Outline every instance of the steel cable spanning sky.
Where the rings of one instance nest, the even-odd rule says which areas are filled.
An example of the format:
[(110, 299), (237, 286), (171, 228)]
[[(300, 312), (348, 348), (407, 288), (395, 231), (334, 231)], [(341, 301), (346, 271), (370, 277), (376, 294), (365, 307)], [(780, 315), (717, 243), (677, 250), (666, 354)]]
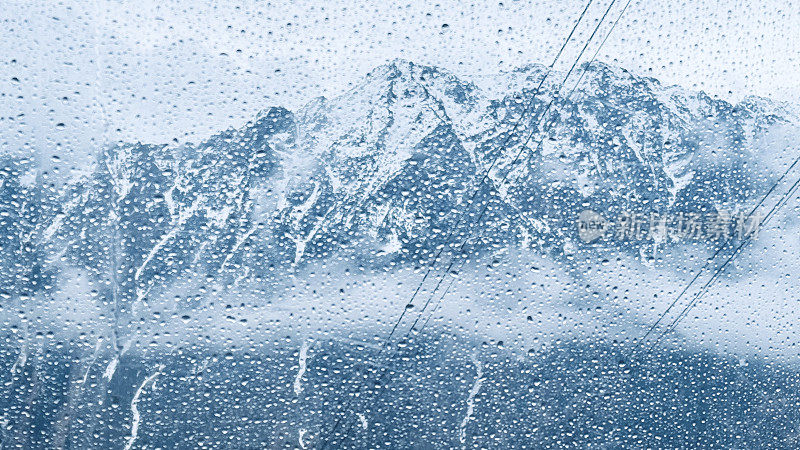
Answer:
[[(553, 96), (540, 114), (535, 114), (535, 122), (537, 126), (527, 132), (527, 137), (520, 143), (520, 147), (498, 184), (503, 185), (527, 147), (528, 143), (536, 132), (545, 133), (551, 123), (548, 119), (548, 112), (564, 87), (608, 15), (617, 1), (613, 0), (607, 6), (603, 14), (584, 43), (568, 70), (554, 92)], [(531, 98), (501, 146), (497, 157), (490, 163), (467, 204), (470, 209), (476, 197), (481, 190), (491, 171), (503, 155), (503, 151), (512, 138), (515, 131), (534, 103), (535, 99), (550, 73), (563, 53), (592, 3), (590, 0), (577, 19), (573, 27), (537, 86), (533, 91)], [(457, 251), (453, 254), (447, 267), (439, 277), (433, 290), (400, 342), (391, 359), (396, 360), (396, 356), (402, 349), (402, 343), (407, 341), (438, 291), (445, 277), (449, 274), (457, 259), (461, 260), (463, 265), (465, 258), (459, 258), (472, 236), (473, 227), (469, 227), (470, 233), (462, 242)], [(391, 345), (391, 339), (429, 275), (433, 270), (445, 248), (443, 246), (437, 253), (414, 291), (407, 305), (402, 311), (381, 348), (381, 355), (387, 345)], [(602, 45), (606, 42), (632, 1), (628, 0), (624, 5), (595, 52), (589, 63), (593, 62)], [(328, 434), (323, 435), (321, 448), (327, 448), (342, 422), (343, 416), (339, 416)], [(489, 205), (486, 201), (476, 219), (470, 221), (472, 225), (478, 224), (487, 211)], [(445, 240), (448, 241), (466, 214), (461, 214)], [(585, 65), (580, 77), (568, 95), (568, 99), (575, 91), (589, 65)], [(452, 280), (442, 294), (434, 308), (436, 310), (452, 285)], [(384, 369), (379, 376), (379, 384), (383, 384), (384, 379), (390, 372)], [(543, 134), (534, 151), (538, 151), (545, 137)], [(544, 121), (544, 127), (539, 126), (539, 121)], [(363, 388), (363, 383), (359, 388), (359, 393)], [(422, 326), (427, 326), (427, 319)]]

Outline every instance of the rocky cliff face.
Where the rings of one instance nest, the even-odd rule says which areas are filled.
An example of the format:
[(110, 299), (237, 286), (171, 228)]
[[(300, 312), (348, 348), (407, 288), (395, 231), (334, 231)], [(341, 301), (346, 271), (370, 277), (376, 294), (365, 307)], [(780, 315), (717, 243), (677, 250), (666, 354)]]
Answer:
[(760, 169), (756, 144), (772, 126), (796, 126), (798, 118), (785, 107), (762, 99), (748, 99), (737, 106), (634, 75), (622, 69), (600, 64), (591, 65), (573, 95), (570, 83), (557, 95), (561, 74), (551, 72), (540, 91), (534, 92), (546, 70), (535, 64), (499, 76), (491, 89), (484, 90), (445, 71), (398, 60), (374, 69), (358, 85), (335, 99), (317, 98), (296, 113), (274, 106), (240, 129), (225, 131), (200, 144), (172, 145), (121, 144), (99, 151), (91, 176), (75, 180), (56, 193), (30, 179), (24, 187), (19, 180), (29, 171), (22, 162), (8, 160), (2, 194), (18, 199), (6, 203), (8, 228), (29, 225), (30, 244), (24, 249), (4, 248), (9, 257), (29, 257), (35, 250), (42, 274), (73, 265), (89, 270), (111, 296), (134, 308), (153, 290), (183, 276), (200, 276), (223, 280), (267, 279), (312, 259), (346, 255), (371, 264), (428, 260), (443, 246), (457, 247), (466, 239), (471, 252), (497, 245), (520, 245), (558, 253), (577, 240), (574, 222), (581, 210), (592, 209), (611, 216), (627, 211), (665, 213), (680, 211), (712, 211), (745, 203), (775, 175)]
[[(465, 286), (464, 307), (449, 332), (475, 325), (505, 327), (506, 343), (526, 330), (534, 345), (551, 338), (555, 348), (527, 353), (528, 359), (502, 358), (503, 340), (489, 336), (491, 363), (465, 358), (475, 345), (462, 335), (446, 348), (438, 335), (422, 335), (419, 353), (433, 358), (408, 358), (420, 379), (395, 380), (388, 403), (358, 406), (370, 419), (370, 433), (350, 436), (354, 441), (384, 446), (387, 437), (453, 447), (460, 438), (440, 431), (467, 427), (460, 405), (474, 401), (484, 382), (488, 400), (477, 402), (475, 420), (483, 436), (501, 436), (487, 446), (524, 442), (558, 446), (566, 428), (574, 445), (608, 445), (615, 429), (624, 429), (628, 445), (705, 442), (759, 447), (770, 433), (742, 438), (720, 424), (709, 400), (731, 409), (734, 423), (768, 423), (783, 442), (794, 438), (793, 396), (778, 408), (756, 388), (743, 393), (741, 380), (757, 378), (767, 392), (796, 391), (797, 374), (679, 352), (653, 356), (654, 372), (629, 373), (614, 327), (637, 303), (627, 301), (644, 291), (641, 309), (653, 312), (655, 297), (645, 283), (618, 281), (640, 273), (620, 263), (621, 276), (605, 285), (584, 280), (580, 262), (664, 251), (682, 242), (667, 235), (618, 240), (602, 234), (592, 243), (581, 241), (576, 219), (611, 220), (626, 213), (675, 217), (683, 213), (711, 214), (752, 204), (780, 175), (782, 154), (770, 136), (800, 127), (798, 116), (788, 106), (753, 97), (734, 105), (602, 64), (591, 64), (574, 92), (575, 79), (559, 90), (563, 74), (551, 73), (537, 90), (547, 70), (535, 64), (502, 74), (480, 87), (436, 68), (396, 60), (373, 70), (356, 86), (334, 99), (316, 98), (299, 111), (270, 107), (241, 128), (224, 131), (199, 144), (171, 145), (121, 144), (98, 150), (93, 166), (63, 186), (44, 186), (35, 161), (0, 157), (0, 307), (10, 336), (0, 350), (4, 391), (3, 442), (68, 443), (78, 447), (119, 445), (132, 431), (123, 427), (142, 411), (153, 416), (138, 438), (143, 445), (202, 441), (221, 446), (219, 430), (236, 435), (242, 446), (294, 445), (295, 433), (313, 443), (329, 426), (330, 405), (342, 404), (351, 391), (340, 388), (390, 360), (373, 348), (337, 335), (310, 351), (310, 341), (292, 342), (283, 332), (304, 325), (311, 334), (337, 328), (322, 322), (338, 320), (348, 329), (378, 323), (382, 339), (412, 290), (402, 276), (439, 258), (438, 269), (460, 254), (483, 255), (523, 248), (549, 257), (550, 272), (518, 284), (530, 269), (522, 263)], [(316, 268), (345, 259), (351, 267), (407, 272), (380, 277), (367, 273), (351, 283), (349, 267), (313, 278)], [(588, 384), (587, 374), (597, 374), (586, 394), (617, 406), (601, 411), (581, 409), (572, 386)], [(593, 329), (604, 329), (611, 342), (558, 344), (557, 336)], [(430, 422), (422, 432), (392, 405), (413, 402)], [(479, 371), (472, 389), (463, 389), (463, 379), (452, 375), (466, 368)], [(291, 285), (284, 304), (270, 304), (279, 285)], [(686, 438), (670, 427), (688, 429), (702, 422), (704, 431)], [(625, 291), (601, 307), (600, 290), (617, 291)], [(667, 277), (653, 281), (659, 294), (673, 290)], [(679, 380), (704, 389), (677, 389), (662, 380)], [(149, 350), (166, 342), (171, 353), (165, 356)], [(420, 386), (438, 394), (416, 399)], [(307, 302), (293, 309), (280, 309), (298, 298)], [(251, 429), (239, 418), (259, 417)], [(63, 428), (73, 412), (79, 425)], [(786, 418), (787, 427), (772, 424), (775, 417)], [(480, 314), (470, 315), (470, 305), (480, 305)], [(378, 292), (361, 292), (372, 282)], [(169, 421), (154, 418), (169, 410)]]

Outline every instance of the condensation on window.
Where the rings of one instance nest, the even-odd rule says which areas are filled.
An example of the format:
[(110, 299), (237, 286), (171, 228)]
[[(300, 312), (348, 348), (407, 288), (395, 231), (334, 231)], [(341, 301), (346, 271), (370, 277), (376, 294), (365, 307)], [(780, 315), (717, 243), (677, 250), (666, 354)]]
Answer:
[(788, 1), (684, 3), (626, 0), (461, 2), (243, 1), (9, 1), (0, 10), (0, 448), (252, 448), (798, 448), (800, 444), (799, 265), (800, 111), (800, 13)]

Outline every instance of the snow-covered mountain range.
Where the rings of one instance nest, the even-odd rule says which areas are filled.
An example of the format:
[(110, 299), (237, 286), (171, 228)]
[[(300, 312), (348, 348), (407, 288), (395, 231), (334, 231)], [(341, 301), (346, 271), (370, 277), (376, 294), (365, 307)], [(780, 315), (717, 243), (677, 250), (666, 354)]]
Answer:
[[(753, 97), (734, 105), (597, 62), (588, 67), (578, 88), (568, 97), (569, 85), (557, 94), (562, 74), (550, 73), (539, 91), (535, 90), (548, 70), (533, 64), (498, 76), (486, 91), (445, 71), (396, 59), (371, 71), (358, 85), (334, 99), (316, 98), (296, 113), (272, 106), (240, 128), (227, 130), (199, 144), (171, 145), (119, 144), (99, 151), (93, 167), (58, 190), (41, 185), (31, 162), (6, 158), (3, 175), (4, 273), (10, 295), (31, 294), (26, 278), (39, 287), (48, 284), (41, 280), (66, 267), (79, 267), (111, 289), (98, 295), (119, 297), (133, 309), (155, 289), (188, 274), (235, 281), (250, 277), (264, 280), (312, 259), (348, 255), (371, 264), (429, 260), (441, 246), (456, 246), (467, 238), (471, 251), (509, 244), (559, 251), (577, 237), (574, 222), (579, 211), (589, 208), (611, 214), (627, 210), (643, 212), (704, 211), (747, 202), (774, 174), (762, 170), (758, 149), (770, 128), (798, 126), (797, 116), (788, 106)], [(19, 277), (27, 269), (37, 273)]]
[[(396, 60), (374, 69), (355, 86), (334, 99), (316, 98), (297, 112), (271, 106), (241, 128), (227, 130), (197, 144), (116, 144), (97, 150), (93, 164), (62, 185), (48, 185), (34, 158), (0, 157), (0, 306), (8, 338), (0, 356), (9, 370), (0, 374), (8, 392), (1, 441), (86, 446), (132, 439), (152, 443), (216, 439), (208, 423), (230, 431), (246, 446), (302, 443), (327, 430), (327, 412), (360, 365), (380, 364), (373, 348), (341, 338), (309, 350), (313, 332), (324, 334), (322, 323), (336, 310), (348, 329), (374, 321), (384, 333), (411, 291), (403, 277), (432, 262), (443, 269), (451, 258), (523, 249), (549, 258), (537, 279), (514, 283), (530, 269), (524, 263), (462, 287), (461, 324), (486, 324), (485, 340), (504, 346), (489, 325), (504, 324), (503, 332), (533, 350), (531, 361), (512, 358), (485, 363), (456, 354), (472, 347), (468, 339), (439, 348), (438, 336), (423, 342), (438, 363), (414, 359), (419, 374), (409, 392), (423, 385), (449, 392), (424, 414), (435, 418), (420, 438), (415, 425), (379, 403), (370, 427), (389, 427), (409, 442), (418, 438), (450, 447), (463, 437), (472, 414), (450, 413), (452, 406), (474, 401), (484, 382), (493, 402), (477, 405), (476, 425), (486, 437), (500, 433), (505, 446), (528, 438), (558, 446), (575, 397), (571, 386), (586, 382), (585, 373), (603, 373), (588, 392), (601, 399), (616, 385), (619, 412), (591, 415), (570, 439), (583, 444), (609, 442), (621, 417), (655, 446), (664, 438), (728, 443), (759, 442), (760, 435), (741, 438), (724, 425), (687, 438), (661, 426), (692, 416), (691, 409), (710, 400), (705, 391), (680, 391), (645, 375), (632, 384), (616, 359), (617, 339), (596, 346), (574, 342), (547, 353), (542, 343), (558, 342), (555, 327), (571, 338), (592, 327), (617, 337), (615, 309), (653, 311), (648, 302), (665, 301), (685, 277), (632, 280), (637, 269), (623, 260), (680, 246), (683, 242), (645, 238), (634, 242), (606, 238), (582, 243), (575, 220), (587, 209), (611, 219), (627, 211), (641, 214), (708, 213), (750, 205), (770, 187), (793, 155), (785, 136), (800, 135), (800, 120), (793, 106), (753, 97), (735, 105), (601, 63), (581, 67), (582, 78), (561, 86), (562, 74), (533, 63), (475, 84), (438, 68)], [(751, 375), (779, 391), (793, 391), (797, 379), (764, 366), (731, 366), (728, 361), (678, 354), (658, 368), (665, 378), (678, 366), (693, 385), (712, 382), (709, 391), (722, 392), (738, 417), (771, 417), (774, 405), (752, 389), (741, 395), (741, 380)], [(214, 349), (194, 347), (156, 357), (146, 351), (189, 329)], [(266, 348), (261, 331), (294, 329), (306, 325), (299, 355), (288, 347)], [(269, 302), (278, 285), (312, 299), (302, 317)], [(564, 307), (581, 288), (594, 300), (605, 289), (638, 293), (642, 303), (633, 304), (624, 292), (603, 304)], [(598, 251), (623, 262), (583, 284), (579, 260), (599, 260)], [(139, 423), (139, 408), (155, 416), (168, 409), (176, 420), (149, 420), (147, 433), (120, 424)], [(459, 390), (464, 378), (451, 376), (465, 363), (478, 371), (471, 389)], [(348, 268), (328, 273), (310, 282), (320, 264), (346, 261)], [(191, 314), (218, 297), (223, 316)], [(381, 278), (349, 269), (408, 271)], [(642, 392), (662, 392), (668, 406), (638, 397)], [(237, 415), (262, 417), (269, 429), (239, 420)], [(469, 308), (484, 295), (491, 300), (473, 317)], [(411, 399), (403, 388), (389, 394), (395, 403)], [(158, 394), (157, 377), (168, 379), (169, 395)], [(445, 420), (462, 434), (440, 434)], [(244, 336), (246, 352), (238, 348), (233, 327)], [(510, 427), (494, 413), (509, 407)], [(222, 423), (202, 416), (219, 407)], [(307, 354), (321, 355), (306, 375)], [(148, 409), (136, 403), (151, 389)], [(519, 422), (530, 426), (523, 439), (517, 435)], [(338, 297), (321, 306), (313, 302), (325, 295)], [(563, 372), (573, 380), (553, 389)], [(193, 385), (202, 383), (212, 396), (203, 396)], [(644, 442), (635, 433), (626, 433), (636, 446)], [(40, 342), (55, 340), (53, 354)], [(567, 373), (573, 363), (589, 368)], [(36, 394), (41, 383), (53, 393)], [(383, 430), (363, 438), (380, 440)], [(70, 161), (55, 162), (68, 172)], [(138, 345), (141, 355), (125, 354)], [(226, 348), (221, 359), (214, 344)], [(130, 407), (118, 408), (120, 396)], [(284, 361), (298, 357), (297, 367)]]

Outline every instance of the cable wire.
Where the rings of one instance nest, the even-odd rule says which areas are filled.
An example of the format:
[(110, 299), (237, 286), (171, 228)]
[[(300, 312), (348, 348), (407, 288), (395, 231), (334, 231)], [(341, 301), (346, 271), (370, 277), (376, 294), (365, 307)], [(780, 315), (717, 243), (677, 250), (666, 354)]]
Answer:
[[(716, 258), (727, 246), (733, 242), (734, 238), (731, 236), (719, 246), (711, 257), (707, 258), (706, 262), (697, 272), (687, 285), (682, 289), (677, 297), (668, 306), (665, 311), (661, 313), (657, 319), (649, 328), (642, 338), (641, 337), (628, 355), (628, 359), (643, 345), (670, 311), (671, 311), (700, 277), (705, 270), (711, 265)], [(800, 155), (792, 163), (780, 176), (750, 211), (745, 218), (746, 220), (751, 218), (786, 177), (790, 172), (800, 161)]]
[[(721, 275), (727, 266), (752, 239), (750, 236), (743, 240), (729, 257), (725, 261), (720, 267), (716, 269), (711, 278), (705, 283), (694, 297), (662, 333), (658, 337), (650, 347), (647, 353), (651, 353), (662, 339), (668, 334), (676, 329), (678, 324), (683, 320), (690, 311), (708, 291), (710, 287)], [(783, 197), (773, 206), (763, 220), (762, 224), (767, 224), (773, 216), (795, 193), (800, 185), (800, 178), (798, 178)]]
[[(532, 98), (522, 115), (513, 128), (497, 156), (486, 171), (468, 204), (472, 204), (491, 171), (502, 156), (502, 150), (509, 141), (531, 104), (532, 105), (539, 90), (563, 51), (581, 20), (593, 1), (590, 0), (546, 73), (535, 90)], [(557, 97), (559, 91), (564, 86), (617, 0), (612, 0), (559, 86), (554, 95), (540, 116), (540, 120), (545, 117)], [(463, 253), (463, 250), (471, 236), (468, 235), (459, 247), (459, 251), (453, 256), (447, 268), (439, 279), (433, 291), (410, 328), (400, 343), (404, 343), (414, 330), (416, 325), (434, 297), (442, 282), (453, 266), (458, 255)], [(509, 169), (499, 182), (501, 187), (513, 170), (513, 167), (527, 148), (528, 143), (534, 134), (533, 128), (512, 161), (509, 165)], [(433, 270), (438, 259), (444, 250), (444, 245), (433, 259), (421, 281), (415, 290), (408, 305), (411, 305), (418, 294), (425, 281)], [(598, 53), (631, 1), (629, 0), (625, 6), (593, 56), (592, 62)], [(386, 340), (388, 344), (409, 308), (405, 307)], [(476, 223), (480, 222), (489, 207), (488, 201), (479, 214)], [(340, 416), (328, 436), (334, 434), (343, 420), (343, 416)], [(450, 238), (464, 215), (461, 215), (452, 228), (446, 240)], [(438, 304), (446, 295), (453, 283), (454, 278), (444, 292), (433, 312), (438, 308)], [(538, 141), (537, 149), (541, 147), (544, 137)], [(570, 97), (578, 85), (577, 83), (570, 92)], [(326, 441), (321, 448), (326, 448), (330, 442)], [(584, 65), (584, 73), (588, 69), (588, 65)], [(429, 322), (430, 316), (421, 329)], [(385, 347), (381, 347), (381, 354)], [(584, 77), (580, 76), (579, 82)], [(384, 375), (389, 373), (384, 370)]]

